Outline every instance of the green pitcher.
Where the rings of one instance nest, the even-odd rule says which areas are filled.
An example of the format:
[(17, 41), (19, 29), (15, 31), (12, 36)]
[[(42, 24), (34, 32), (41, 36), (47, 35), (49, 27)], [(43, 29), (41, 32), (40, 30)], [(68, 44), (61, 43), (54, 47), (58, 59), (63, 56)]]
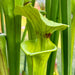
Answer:
[(36, 39), (32, 40), (29, 40), (21, 43), (21, 48), (24, 52), (26, 54), (28, 69), (28, 74), (26, 75), (46, 75), (46, 71), (47, 63), (49, 57), (51, 53), (57, 50), (57, 48), (50, 40), (50, 38), (51, 34), (57, 30), (63, 30), (67, 28), (69, 26), (61, 23), (57, 23), (50, 20), (49, 20), (45, 17), (35, 8), (30, 5), (32, 4), (28, 4), (22, 7), (18, 6), (17, 6), (14, 11), (15, 15), (20, 15), (24, 16), (28, 19), (32, 26), (36, 34)]
[(25, 41), (26, 42), (22, 42), (21, 47), (21, 48), (24, 52), (26, 54), (28, 69), (28, 75), (46, 75), (46, 68), (48, 59), (51, 53), (57, 50), (57, 47), (48, 39), (44, 38), (44, 47), (43, 45), (41, 50), (41, 44), (40, 39)]

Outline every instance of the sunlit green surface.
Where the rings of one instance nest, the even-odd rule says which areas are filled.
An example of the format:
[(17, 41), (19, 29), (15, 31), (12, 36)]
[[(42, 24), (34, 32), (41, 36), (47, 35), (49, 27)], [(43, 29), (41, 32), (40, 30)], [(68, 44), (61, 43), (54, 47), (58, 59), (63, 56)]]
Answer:
[(41, 49), (41, 45), (39, 44), (41, 44), (39, 40), (39, 39), (34, 41), (30, 40), (32, 41), (26, 41), (21, 44), (21, 48), (26, 55), (27, 59), (28, 69), (28, 75), (46, 75), (46, 65), (49, 57), (52, 51), (53, 52), (57, 50), (57, 49), (55, 45), (48, 39), (45, 40), (45, 47), (43, 47), (42, 51)]
[(6, 44), (5, 35), (4, 34), (0, 34), (0, 75), (8, 75), (7, 60), (6, 57)]

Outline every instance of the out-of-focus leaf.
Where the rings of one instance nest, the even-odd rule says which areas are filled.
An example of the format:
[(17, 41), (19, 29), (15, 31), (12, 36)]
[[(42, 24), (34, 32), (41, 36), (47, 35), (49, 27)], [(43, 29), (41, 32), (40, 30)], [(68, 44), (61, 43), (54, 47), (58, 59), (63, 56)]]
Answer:
[(31, 22), (34, 29), (37, 33), (44, 35), (45, 34), (52, 33), (57, 30), (63, 30), (67, 28), (68, 26), (64, 24), (58, 23), (51, 21), (44, 17), (43, 18), (43, 14), (42, 16), (37, 9), (31, 6), (31, 4), (28, 4), (23, 7), (21, 7), (17, 6), (14, 11), (15, 15), (21, 15), (27, 17), (30, 22)]
[(75, 10), (75, 0), (71, 0), (72, 5), (71, 3), (71, 10), (73, 14)]
[(0, 13), (1, 11), (1, 3), (0, 5)]
[[(71, 40), (71, 50), (73, 51), (74, 46), (74, 42), (75, 32), (75, 0), (72, 0), (71, 4), (72, 2), (71, 7), (72, 16), (72, 20), (71, 27), (72, 25), (71, 30), (72, 37)], [(73, 53), (73, 52), (72, 51), (72, 53)]]
[(0, 75), (8, 75), (7, 63), (6, 54), (6, 44), (5, 35), (0, 34)]
[(13, 0), (0, 0), (1, 5), (4, 10), (5, 14), (11, 16), (12, 17), (14, 15), (13, 12), (15, 6), (22, 6), (24, 2), (24, 0), (18, 0), (20, 1), (16, 0), (15, 1)]
[(24, 0), (25, 4), (27, 2), (31, 2), (33, 0)]
[(23, 70), (22, 75), (26, 75), (26, 74)]
[(3, 34), (0, 34), (0, 49), (2, 49), (5, 56), (6, 56), (6, 43), (5, 36), (7, 35)]
[(72, 15), (72, 32), (75, 36), (74, 31), (75, 33), (75, 0), (72, 0), (71, 8), (72, 10), (71, 9)]
[(46, 15), (46, 11), (42, 10), (40, 10), (40, 12), (42, 15)]
[(71, 40), (71, 47), (72, 55), (73, 55), (74, 43), (75, 31), (75, 15), (72, 20), (71, 27), (71, 37), (72, 35)]

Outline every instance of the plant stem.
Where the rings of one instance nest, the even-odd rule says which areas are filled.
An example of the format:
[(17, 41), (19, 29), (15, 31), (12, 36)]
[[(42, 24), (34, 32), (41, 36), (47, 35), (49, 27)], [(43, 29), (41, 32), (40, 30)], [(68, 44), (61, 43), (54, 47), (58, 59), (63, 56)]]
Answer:
[(16, 52), (15, 50), (16, 56), (16, 60), (17, 60), (15, 64), (16, 66), (15, 65), (16, 69), (16, 72), (17, 70), (16, 75), (19, 75), (20, 69), (20, 48), (21, 36), (21, 16), (15, 16), (15, 20), (16, 30), (16, 46), (15, 44), (16, 48)]
[(7, 36), (7, 44), (8, 52), (9, 66), (9, 74), (12, 75), (19, 75), (20, 61), (20, 43), (21, 39), (20, 41), (21, 33), (21, 17), (20, 16), (16, 16), (11, 18), (10, 16), (5, 15), (6, 22)]
[[(10, 5), (12, 7), (12, 12), (9, 11), (9, 13), (5, 12), (5, 20), (6, 20), (6, 33), (7, 33), (7, 50), (8, 50), (9, 73), (10, 75), (19, 75), (19, 70), (20, 70), (20, 42), (21, 42), (21, 16), (16, 16), (14, 15), (14, 8), (15, 6), (14, 6), (14, 3), (13, 0), (9, 2), (12, 3), (12, 6)], [(10, 13), (11, 15), (8, 14)], [(13, 15), (11, 16), (11, 15)], [(16, 3), (16, 2), (15, 3)], [(19, 5), (19, 4), (18, 4)]]
[[(23, 42), (25, 38), (27, 29), (27, 24), (24, 30), (21, 42)], [(26, 71), (26, 57), (25, 55), (24, 64), (24, 71)]]
[(62, 44), (61, 42), (62, 46), (62, 75), (72, 75), (72, 57), (71, 44), (71, 0), (61, 0), (61, 10), (62, 14), (61, 12), (62, 18), (62, 23), (68, 24), (69, 25), (68, 29), (67, 29), (63, 31), (62, 30), (61, 36), (62, 40), (61, 38)]
[(50, 18), (50, 14), (51, 4), (51, 0), (46, 0), (46, 5), (45, 3), (46, 7), (45, 9), (46, 11), (46, 16), (49, 20)]
[(16, 37), (15, 30), (14, 17), (10, 18), (9, 16), (5, 15), (6, 22), (6, 26), (7, 38), (7, 43), (8, 53), (9, 67), (9, 74), (12, 75), (17, 75), (15, 74), (16, 72), (16, 61), (17, 63), (16, 56), (17, 58), (16, 53), (16, 49), (15, 51), (16, 47), (15, 49), (16, 45), (16, 40), (15, 35)]
[(27, 29), (27, 24), (24, 30), (21, 42), (23, 42), (25, 38)]
[(4, 30), (4, 21), (3, 10), (1, 6), (1, 25), (2, 33), (6, 32)]
[[(49, 4), (49, 2), (46, 3), (46, 9), (48, 9), (46, 10), (47, 11), (47, 18), (49, 18), (50, 20), (57, 21), (58, 3), (59, 0), (51, 0), (51, 4)], [(56, 59), (56, 54), (57, 52), (54, 52), (51, 54), (50, 58), (49, 57), (48, 64), (47, 64), (47, 75), (53, 75), (53, 72), (54, 72), (55, 60)], [(51, 39), (55, 44), (58, 45), (59, 32), (58, 31), (54, 32), (54, 34), (51, 37)], [(49, 4), (49, 7), (48, 7), (48, 4)], [(48, 17), (49, 15), (50, 17)], [(51, 6), (50, 6), (51, 5)], [(48, 8), (49, 8), (49, 9)]]

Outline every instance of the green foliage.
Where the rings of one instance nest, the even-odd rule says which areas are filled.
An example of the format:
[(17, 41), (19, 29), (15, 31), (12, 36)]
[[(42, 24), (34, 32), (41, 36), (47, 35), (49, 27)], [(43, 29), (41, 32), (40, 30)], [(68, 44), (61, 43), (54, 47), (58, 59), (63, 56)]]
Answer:
[[(68, 27), (68, 25), (66, 25), (66, 24), (72, 25), (70, 24), (70, 18), (68, 17), (67, 16), (71, 16), (69, 10), (66, 10), (67, 7), (67, 5), (66, 5), (68, 3), (69, 4), (70, 3), (70, 0), (69, 0), (69, 2), (67, 2), (67, 0), (66, 1), (62, 1), (62, 3), (65, 2), (65, 7), (66, 7), (64, 10), (64, 11), (62, 11), (62, 22), (67, 24), (66, 24), (62, 24), (62, 23), (56, 23), (56, 22), (53, 22), (56, 21), (56, 17), (57, 17), (57, 8), (58, 6), (57, 5), (58, 5), (58, 3), (56, 3), (57, 1), (55, 0), (56, 2), (53, 2), (54, 0), (52, 1), (51, 2), (53, 2), (52, 4), (54, 5), (52, 5), (50, 6), (50, 1), (49, 0), (46, 0), (49, 1), (49, 5), (50, 7), (54, 7), (55, 5), (56, 4), (56, 7), (55, 8), (56, 10), (53, 10), (53, 8), (50, 10), (50, 8), (48, 8), (49, 12), (47, 11), (48, 15), (46, 15), (47, 16), (47, 18), (40, 13), (46, 14), (45, 12), (41, 12), (41, 13), (38, 10), (31, 6), (31, 4), (28, 4), (24, 6), (23, 6), (24, 2), (27, 2), (32, 0), (26, 0), (24, 1), (24, 0), (19, 0), (19, 1), (18, 0), (9, 0), (7, 1), (7, 0), (0, 0), (1, 7), (3, 8), (4, 11), (4, 15), (5, 15), (5, 21), (6, 21), (6, 33), (7, 33), (7, 48), (8, 48), (8, 59), (9, 59), (9, 68), (10, 70), (9, 70), (9, 73), (10, 75), (19, 75), (19, 66), (20, 66), (20, 62), (19, 61), (20, 61), (20, 42), (21, 42), (21, 16), (25, 16), (28, 19), (28, 22), (27, 23), (28, 32), (30, 33), (28, 35), (29, 35), (29, 39), (32, 39), (21, 43), (21, 48), (24, 52), (26, 54), (26, 57), (27, 57), (27, 64), (28, 64), (28, 73), (29, 75), (46, 75), (46, 69), (47, 69), (47, 66), (46, 65), (50, 55), (51, 55), (51, 53), (54, 53), (54, 56), (56, 53), (54, 53), (57, 49), (56, 45), (55, 45), (58, 42), (54, 40), (52, 40), (55, 44), (52, 43), (49, 38), (49, 36), (48, 36), (49, 34), (51, 35), (52, 33), (54, 33), (55, 31), (57, 31), (57, 30), (65, 30), (65, 31), (63, 31), (63, 34), (65, 34), (66, 33), (65, 38), (67, 38), (66, 40), (64, 39), (62, 43), (64, 45), (66, 46), (66, 44), (64, 43), (66, 41), (67, 44), (67, 48), (65, 47), (63, 48), (64, 52), (67, 51), (66, 53), (64, 53), (65, 54), (67, 53), (67, 60), (65, 60), (66, 58), (64, 58), (64, 60), (62, 59), (64, 61), (65, 60), (66, 63), (65, 64), (63, 64), (64, 67), (66, 67), (64, 70), (63, 74), (65, 72), (66, 75), (69, 73), (70, 73), (69, 75), (71, 74), (71, 71), (70, 71), (71, 69), (70, 68), (71, 68), (71, 65), (69, 65), (69, 64), (73, 64), (71, 63), (72, 62), (72, 58), (69, 61), (68, 58), (72, 57), (70, 53), (73, 53), (70, 51), (70, 43), (71, 43), (71, 41), (68, 41), (69, 42), (69, 44), (67, 42), (68, 39), (71, 40), (70, 36), (71, 36), (71, 34), (70, 31), (72, 30), (70, 29), (71, 27), (67, 28)], [(5, 71), (6, 71), (6, 75), (8, 74), (7, 72), (7, 67), (6, 67), (6, 57), (5, 57), (6, 55), (5, 55), (5, 49), (4, 48), (5, 45), (4, 45), (5, 42), (4, 41), (3, 37), (2, 36), (0, 36), (0, 43), (2, 44), (0, 45), (0, 60), (2, 60), (2, 57), (4, 61), (5, 62), (4, 65), (5, 65), (5, 69), (6, 69)], [(2, 65), (0, 65), (1, 68), (0, 69), (2, 68), (2, 70), (1, 71), (2, 73), (5, 73), (3, 68), (4, 66), (3, 66), (3, 61), (1, 61), (1, 63)], [(63, 18), (65, 14), (64, 14), (64, 11), (66, 11), (66, 16), (65, 16), (65, 19)], [(33, 0), (32, 5), (34, 5), (35, 0)], [(56, 34), (54, 38), (57, 38), (58, 39)], [(51, 20), (47, 20), (50, 19), (50, 16), (51, 16)], [(55, 11), (56, 11), (56, 14), (54, 15)], [(24, 37), (23, 37), (22, 41), (24, 40)], [(25, 73), (23, 72), (23, 75), (25, 75)], [(54, 65), (54, 62), (51, 62)], [(55, 60), (55, 56), (53, 60)], [(75, 9), (72, 7), (73, 9)], [(24, 36), (26, 35), (24, 34)], [(64, 37), (64, 35), (62, 37)], [(47, 7), (48, 7), (48, 4)], [(52, 14), (52, 15), (49, 14)], [(53, 21), (50, 21), (53, 20)], [(63, 5), (62, 6), (63, 7)], [(16, 9), (14, 10), (14, 9)], [(49, 18), (47, 19), (47, 18)], [(26, 30), (25, 31), (26, 32)], [(36, 37), (36, 36), (38, 36)], [(1, 41), (3, 41), (1, 42)], [(65, 49), (67, 49), (65, 50)], [(68, 50), (69, 49), (69, 51)], [(3, 54), (1, 55), (1, 54)], [(54, 70), (52, 69), (52, 70)], [(50, 72), (52, 72), (50, 71)], [(54, 4), (53, 3), (54, 3)], [(70, 8), (70, 7), (69, 7)], [(69, 13), (68, 13), (69, 12)], [(15, 14), (14, 14), (15, 13)], [(63, 15), (64, 14), (64, 15)], [(74, 24), (74, 23), (73, 23)], [(67, 29), (66, 28), (67, 28)], [(66, 29), (66, 30), (65, 29)], [(2, 37), (2, 38), (1, 37)], [(68, 38), (67, 37), (68, 37)], [(3, 40), (2, 39), (3, 39)], [(56, 43), (55, 42), (56, 42)], [(65, 49), (64, 48), (65, 48)], [(62, 53), (63, 54), (63, 53)], [(64, 56), (64, 55), (63, 55)], [(68, 63), (67, 63), (68, 62)], [(67, 65), (68, 64), (68, 65)], [(66, 67), (67, 66), (67, 67)], [(66, 72), (65, 72), (66, 71)]]
[[(45, 8), (47, 13), (46, 16), (48, 19), (53, 21), (58, 22), (59, 18), (58, 15), (59, 17), (59, 10), (58, 5), (60, 8), (59, 3), (60, 0), (46, 0), (46, 7)], [(52, 53), (51, 52), (51, 56), (49, 58), (47, 66), (47, 75), (53, 75), (55, 64), (56, 57), (57, 51), (56, 51)], [(58, 46), (59, 32), (60, 31), (57, 31), (53, 33), (50, 38), (53, 43), (57, 46)]]
[(24, 0), (25, 4), (27, 2), (31, 2), (33, 0)]
[[(32, 7), (31, 4), (28, 4), (23, 7), (16, 7), (14, 13), (15, 11), (15, 15), (22, 15), (26, 17), (27, 17), (27, 18), (30, 22), (32, 26), (36, 33), (37, 37), (37, 39), (26, 41), (21, 44), (21, 47), (24, 52), (25, 52), (27, 59), (28, 67), (28, 71), (29, 75), (41, 75), (39, 74), (43, 75), (46, 75), (46, 70), (45, 72), (46, 68), (46, 64), (50, 55), (51, 51), (55, 51), (57, 49), (55, 45), (47, 38), (46, 34), (52, 33), (57, 30), (63, 30), (67, 28), (68, 26), (64, 24), (54, 22), (49, 20), (41, 15), (38, 10)], [(43, 60), (44, 58), (44, 62)], [(43, 61), (43, 65), (42, 63)], [(38, 58), (40, 59), (37, 59)]]
[[(28, 32), (28, 39), (31, 40), (35, 39), (36, 37), (36, 35), (32, 26), (30, 22), (27, 20), (27, 25), (26, 25)], [(24, 66), (24, 71), (26, 71), (26, 57), (25, 55)], [(35, 2), (35, 0), (32, 0), (32, 6), (34, 6)]]
[(26, 74), (23, 70), (22, 75), (26, 75)]
[(61, 43), (62, 57), (62, 75), (72, 75), (72, 63), (73, 51), (70, 49), (72, 48), (71, 45), (72, 40), (71, 42), (72, 36), (71, 32), (72, 34), (71, 29), (71, 0), (61, 0), (61, 13), (62, 19), (62, 23), (68, 24), (69, 25), (68, 29), (65, 30), (61, 32), (61, 42), (63, 43)]
[(1, 11), (1, 3), (0, 5), (0, 13)]
[(0, 13), (1, 11), (1, 2), (0, 4)]
[(75, 10), (74, 6), (75, 8), (75, 0), (71, 0), (71, 4), (72, 2), (71, 6), (71, 10), (74, 15)]
[(40, 12), (42, 15), (46, 15), (46, 11), (42, 10), (40, 10)]
[(25, 38), (27, 29), (27, 25), (26, 24), (25, 30), (24, 30), (21, 42), (23, 42)]
[(36, 39), (38, 40), (32, 40), (26, 41), (21, 44), (21, 48), (24, 52), (26, 54), (28, 67), (28, 75), (46, 75), (46, 64), (49, 57), (51, 53), (51, 52), (56, 51), (57, 48), (56, 47), (49, 39), (44, 39), (45, 43), (45, 47), (44, 45), (42, 51), (41, 48), (41, 44), (40, 39)]
[(24, 4), (24, 0), (18, 0), (20, 1), (16, 0), (0, 0), (1, 5), (4, 11), (6, 25), (6, 29), (7, 39), (7, 46), (8, 50), (7, 48), (8, 52), (8, 56), (9, 68), (10, 69), (9, 72), (10, 75), (19, 75), (20, 63), (20, 44), (21, 40), (20, 42), (21, 38), (20, 39), (21, 35), (21, 16), (15, 16), (14, 13), (14, 7), (17, 6), (22, 6)]
[(4, 34), (0, 34), (0, 75), (8, 75), (7, 63), (6, 52), (6, 44), (5, 35)]
[[(37, 33), (44, 35), (50, 33), (52, 33), (57, 30), (63, 30), (68, 27), (67, 25), (59, 23), (54, 22), (49, 20), (41, 15), (38, 10), (32, 7), (31, 4), (28, 4), (23, 7), (19, 7), (19, 6), (15, 8), (15, 12), (14, 10), (16, 16), (17, 15), (22, 15), (28, 18), (29, 21), (31, 22), (34, 29)], [(28, 11), (27, 12), (27, 10), (28, 10)], [(31, 12), (31, 13), (30, 14), (30, 12)], [(36, 17), (36, 15), (37, 15), (37, 16)], [(36, 19), (35, 20), (35, 18), (36, 18)], [(52, 29), (51, 30), (51, 28), (52, 28)]]
[(71, 30), (72, 28), (72, 50), (73, 52), (74, 43), (75, 31), (75, 0), (72, 0), (71, 8), (72, 16), (73, 16), (71, 26), (72, 26)]
[[(72, 35), (71, 40), (71, 47), (72, 55), (73, 55), (74, 46), (75, 34), (75, 0), (71, 0), (72, 2), (71, 3), (71, 7), (72, 17), (71, 30), (71, 37)], [(74, 56), (72, 56), (72, 57), (73, 57)], [(71, 61), (72, 61), (72, 60), (71, 59)]]
[(35, 40), (29, 40), (21, 43), (21, 48), (25, 53), (27, 55), (32, 56), (37, 54), (41, 54), (47, 52), (51, 51), (49, 52), (54, 51), (57, 49), (56, 47), (49, 39), (43, 38), (44, 40), (45, 46), (44, 44), (42, 51), (41, 48), (41, 39), (39, 38)]

